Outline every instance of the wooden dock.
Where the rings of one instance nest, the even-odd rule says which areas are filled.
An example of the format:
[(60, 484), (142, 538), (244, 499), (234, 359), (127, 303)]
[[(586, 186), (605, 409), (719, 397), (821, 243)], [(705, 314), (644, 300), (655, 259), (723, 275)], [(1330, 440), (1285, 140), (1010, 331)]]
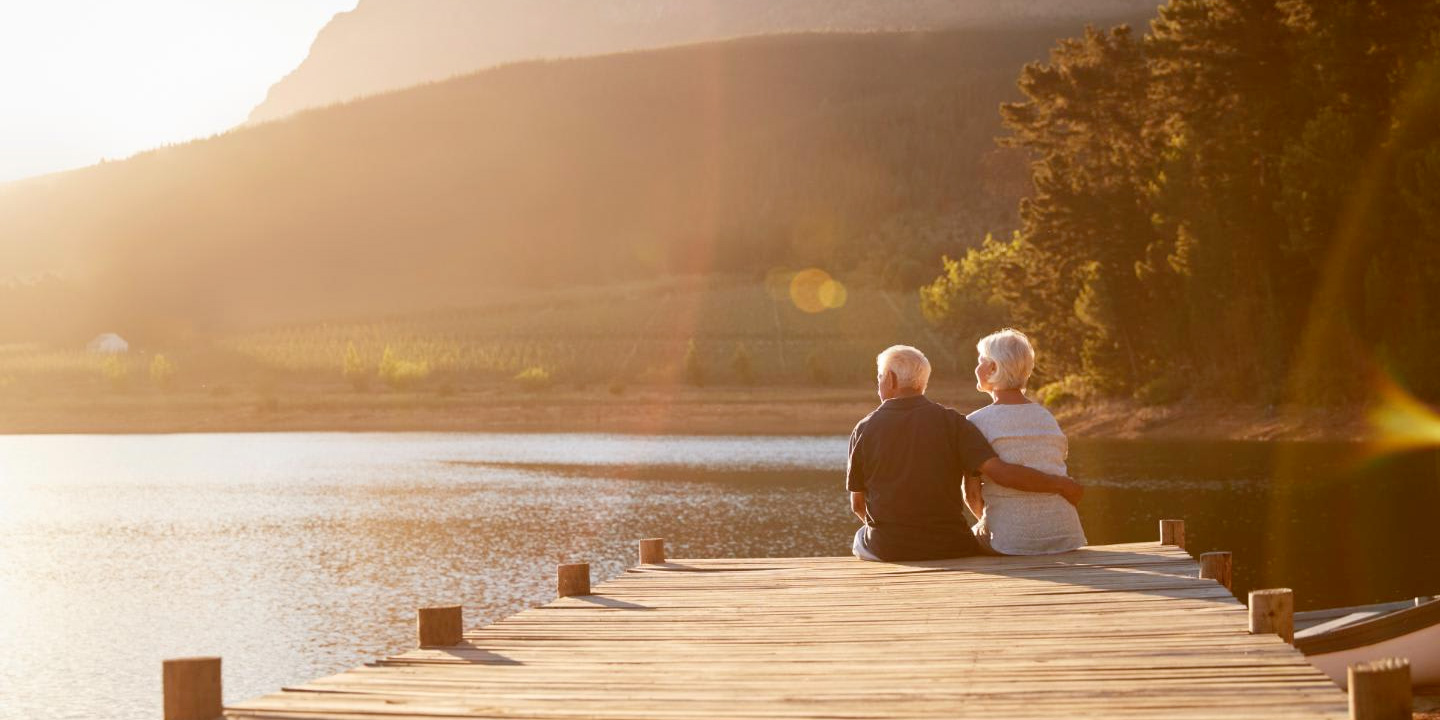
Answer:
[[(985, 557), (901, 564), (868, 563), (849, 558), (702, 559), (643, 564), (592, 590), (574, 567), (562, 571), (561, 594), (580, 592), (465, 634), (454, 646), (424, 647), (225, 708), (225, 717), (255, 719), (376, 718), (747, 718), (1347, 718), (1347, 696), (1277, 634), (1251, 634), (1247, 609), (1219, 582), (1197, 577), (1201, 566), (1182, 549), (1154, 542), (1094, 547), (1049, 557)], [(459, 632), (459, 609), (431, 612), (426, 642), (453, 643)]]

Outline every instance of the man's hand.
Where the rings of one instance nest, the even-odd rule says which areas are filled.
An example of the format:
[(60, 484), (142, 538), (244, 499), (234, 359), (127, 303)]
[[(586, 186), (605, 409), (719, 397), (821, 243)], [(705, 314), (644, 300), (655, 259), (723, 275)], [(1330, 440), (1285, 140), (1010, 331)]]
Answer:
[(1084, 493), (1084, 487), (1076, 481), (1070, 478), (1065, 478), (1068, 482), (1067, 486), (1058, 493), (1073, 506), (1077, 506), (1082, 498)]
[(985, 503), (983, 495), (981, 478), (968, 476), (963, 479), (963, 495), (965, 504), (977, 521), (983, 516)]
[(1006, 487), (1023, 491), (1059, 494), (1073, 505), (1078, 504), (1083, 494), (1083, 487), (1071, 478), (1049, 474), (1024, 466), (1005, 462), (996, 457), (992, 457), (981, 465), (980, 469), (986, 478)]

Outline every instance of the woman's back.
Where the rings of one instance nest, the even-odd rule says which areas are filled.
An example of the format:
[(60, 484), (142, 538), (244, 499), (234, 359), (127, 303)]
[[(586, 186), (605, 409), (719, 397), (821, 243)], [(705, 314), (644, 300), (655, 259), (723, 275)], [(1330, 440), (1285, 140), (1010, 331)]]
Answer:
[[(996, 552), (1014, 555), (1048, 554), (1068, 551), (1086, 545), (1086, 540), (1075, 508), (1060, 495), (1017, 491), (986, 480), (983, 493), (985, 503), (983, 513), (973, 530), (980, 540)], [(993, 404), (971, 413), (968, 418), (984, 435), (1002, 460), (1058, 475), (1066, 474), (1067, 439), (1048, 410), (1036, 403)]]

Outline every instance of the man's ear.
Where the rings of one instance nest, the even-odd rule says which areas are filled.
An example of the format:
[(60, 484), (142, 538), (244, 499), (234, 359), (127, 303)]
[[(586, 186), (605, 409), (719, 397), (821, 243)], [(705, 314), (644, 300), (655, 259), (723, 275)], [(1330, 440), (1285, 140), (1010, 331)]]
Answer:
[(894, 389), (898, 387), (898, 381), (897, 377), (893, 371), (887, 370), (885, 374), (885, 378), (884, 385), (890, 389)]

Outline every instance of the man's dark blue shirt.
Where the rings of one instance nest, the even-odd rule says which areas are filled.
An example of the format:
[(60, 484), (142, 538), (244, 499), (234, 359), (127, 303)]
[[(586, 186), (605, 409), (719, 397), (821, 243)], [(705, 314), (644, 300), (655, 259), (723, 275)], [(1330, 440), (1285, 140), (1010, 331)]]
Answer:
[(847, 490), (865, 493), (869, 518), (865, 538), (867, 550), (886, 561), (941, 559), (981, 553), (965, 519), (962, 478), (967, 474), (978, 477), (980, 466), (997, 455), (980, 431), (960, 413), (919, 396), (889, 399), (857, 424), (851, 435), (847, 473)]

